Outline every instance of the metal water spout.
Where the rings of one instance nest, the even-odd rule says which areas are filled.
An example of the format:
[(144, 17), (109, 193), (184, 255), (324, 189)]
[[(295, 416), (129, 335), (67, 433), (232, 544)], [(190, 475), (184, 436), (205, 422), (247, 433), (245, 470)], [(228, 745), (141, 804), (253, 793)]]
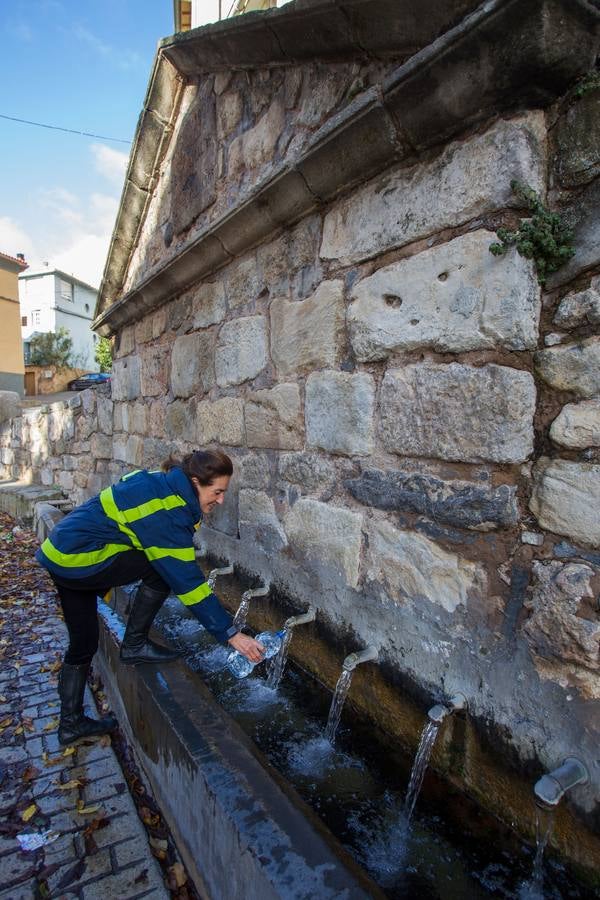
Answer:
[(283, 626), (284, 630), (290, 629), (298, 625), (308, 623), (314, 621), (316, 616), (316, 611), (314, 607), (310, 606), (305, 613), (290, 617), (285, 622)]
[(363, 650), (349, 654), (343, 661), (343, 670), (348, 671), (352, 671), (360, 664), (369, 661), (374, 661), (378, 659), (378, 651), (374, 646), (370, 645)]
[(464, 709), (466, 705), (466, 697), (461, 693), (456, 693), (446, 704), (435, 704), (428, 712), (428, 719), (433, 723), (437, 725), (441, 725), (445, 718), (455, 712)]
[(561, 766), (542, 776), (534, 786), (534, 792), (537, 803), (546, 808), (555, 808), (566, 792), (577, 785), (584, 784), (589, 781), (589, 773), (585, 765), (578, 758), (570, 757), (565, 759)]
[(211, 589), (214, 590), (215, 585), (217, 577), (224, 575), (232, 574), (234, 570), (233, 565), (229, 565), (222, 568), (216, 568), (211, 570), (207, 578), (207, 582)]
[(314, 607), (310, 606), (305, 613), (288, 618), (283, 625), (283, 637), (279, 651), (275, 658), (271, 662), (271, 666), (267, 681), (267, 686), (275, 691), (278, 688), (286, 665), (289, 646), (293, 635), (293, 630), (296, 626), (308, 623), (314, 621), (316, 616), (316, 611)]

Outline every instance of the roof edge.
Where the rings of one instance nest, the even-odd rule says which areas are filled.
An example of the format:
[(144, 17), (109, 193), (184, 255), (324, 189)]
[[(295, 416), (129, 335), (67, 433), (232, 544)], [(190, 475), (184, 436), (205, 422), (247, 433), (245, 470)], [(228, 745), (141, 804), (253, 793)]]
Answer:
[[(503, 114), (551, 105), (580, 76), (592, 68), (600, 46), (600, 11), (585, 0), (487, 0), (459, 24), (409, 59), (387, 78), (379, 92), (371, 88), (325, 124), (299, 158), (282, 166), (237, 206), (190, 242), (177, 257), (164, 263), (127, 294), (109, 305), (110, 297), (118, 296), (132, 245), (121, 238), (119, 224), (126, 223), (130, 233), (137, 232), (139, 214), (121, 205), (93, 326), (100, 334), (109, 334), (138, 319), (252, 247), (395, 162), (417, 159), (420, 152), (446, 142), (469, 128)], [(493, 51), (500, 45), (503, 53)]]

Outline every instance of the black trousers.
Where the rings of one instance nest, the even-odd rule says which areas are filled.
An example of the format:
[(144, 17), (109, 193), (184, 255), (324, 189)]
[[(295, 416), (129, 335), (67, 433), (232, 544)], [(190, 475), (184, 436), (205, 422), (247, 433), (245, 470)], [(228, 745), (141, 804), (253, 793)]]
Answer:
[(72, 665), (89, 664), (98, 647), (99, 633), (97, 614), (97, 597), (105, 594), (113, 587), (124, 585), (140, 580), (154, 590), (164, 591), (165, 599), (171, 590), (152, 566), (142, 551), (132, 550), (117, 554), (113, 561), (101, 572), (95, 575), (77, 579), (67, 579), (52, 575), (59, 595), (69, 636), (69, 645), (64, 658), (65, 663)]

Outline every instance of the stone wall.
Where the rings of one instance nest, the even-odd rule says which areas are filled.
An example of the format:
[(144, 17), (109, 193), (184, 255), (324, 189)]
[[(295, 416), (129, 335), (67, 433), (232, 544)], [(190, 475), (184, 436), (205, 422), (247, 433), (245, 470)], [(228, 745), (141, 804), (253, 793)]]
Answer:
[[(463, 691), (472, 719), (525, 762), (550, 768), (573, 754), (589, 765), (592, 785), (574, 795), (580, 812), (590, 814), (600, 795), (597, 743), (600, 738), (600, 515), (600, 250), (598, 205), (600, 157), (600, 90), (571, 94), (547, 111), (534, 109), (492, 122), (357, 186), (118, 333), (110, 399), (100, 391), (76, 396), (61, 408), (25, 414), (1, 432), (5, 475), (27, 472), (44, 483), (55, 480), (79, 502), (130, 467), (155, 466), (172, 448), (183, 453), (200, 445), (219, 444), (231, 454), (237, 470), (225, 503), (200, 530), (203, 549), (269, 582), (298, 606), (314, 603), (323, 627), (353, 649), (364, 642), (377, 645), (384, 668), (429, 697)], [(127, 277), (128, 290), (144, 280), (196, 228), (244, 196), (244, 189), (325, 120), (365, 71), (342, 65), (316, 89), (305, 68), (212, 77), (187, 89), (175, 136)], [(577, 253), (541, 290), (532, 264), (513, 251), (498, 259), (487, 250), (500, 224), (514, 225), (522, 214), (509, 182), (516, 178), (531, 186), (573, 223)], [(375, 83), (382, 75), (375, 66), (367, 76)]]

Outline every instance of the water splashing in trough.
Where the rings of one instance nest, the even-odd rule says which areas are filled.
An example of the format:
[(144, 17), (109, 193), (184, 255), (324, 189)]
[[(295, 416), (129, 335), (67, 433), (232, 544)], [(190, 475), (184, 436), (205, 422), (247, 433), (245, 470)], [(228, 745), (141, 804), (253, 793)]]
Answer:
[(343, 706), (351, 684), (353, 674), (353, 670), (344, 668), (337, 682), (329, 713), (328, 719), (325, 731), (325, 736), (329, 743), (333, 744), (340, 719)]
[(413, 765), (410, 778), (405, 801), (405, 813), (407, 822), (410, 822), (419, 793), (423, 783), (424, 777), (429, 761), (440, 727), (439, 723), (429, 721), (424, 728), (422, 732), (419, 745)]
[(544, 888), (544, 868), (543, 864), (544, 854), (553, 826), (555, 810), (536, 806), (536, 851), (531, 878), (521, 885), (518, 896), (519, 900), (544, 900), (545, 895)]
[(283, 673), (286, 664), (289, 646), (293, 633), (292, 629), (284, 629), (284, 635), (278, 652), (271, 662), (267, 683), (268, 688), (272, 690), (277, 690), (281, 680)]

